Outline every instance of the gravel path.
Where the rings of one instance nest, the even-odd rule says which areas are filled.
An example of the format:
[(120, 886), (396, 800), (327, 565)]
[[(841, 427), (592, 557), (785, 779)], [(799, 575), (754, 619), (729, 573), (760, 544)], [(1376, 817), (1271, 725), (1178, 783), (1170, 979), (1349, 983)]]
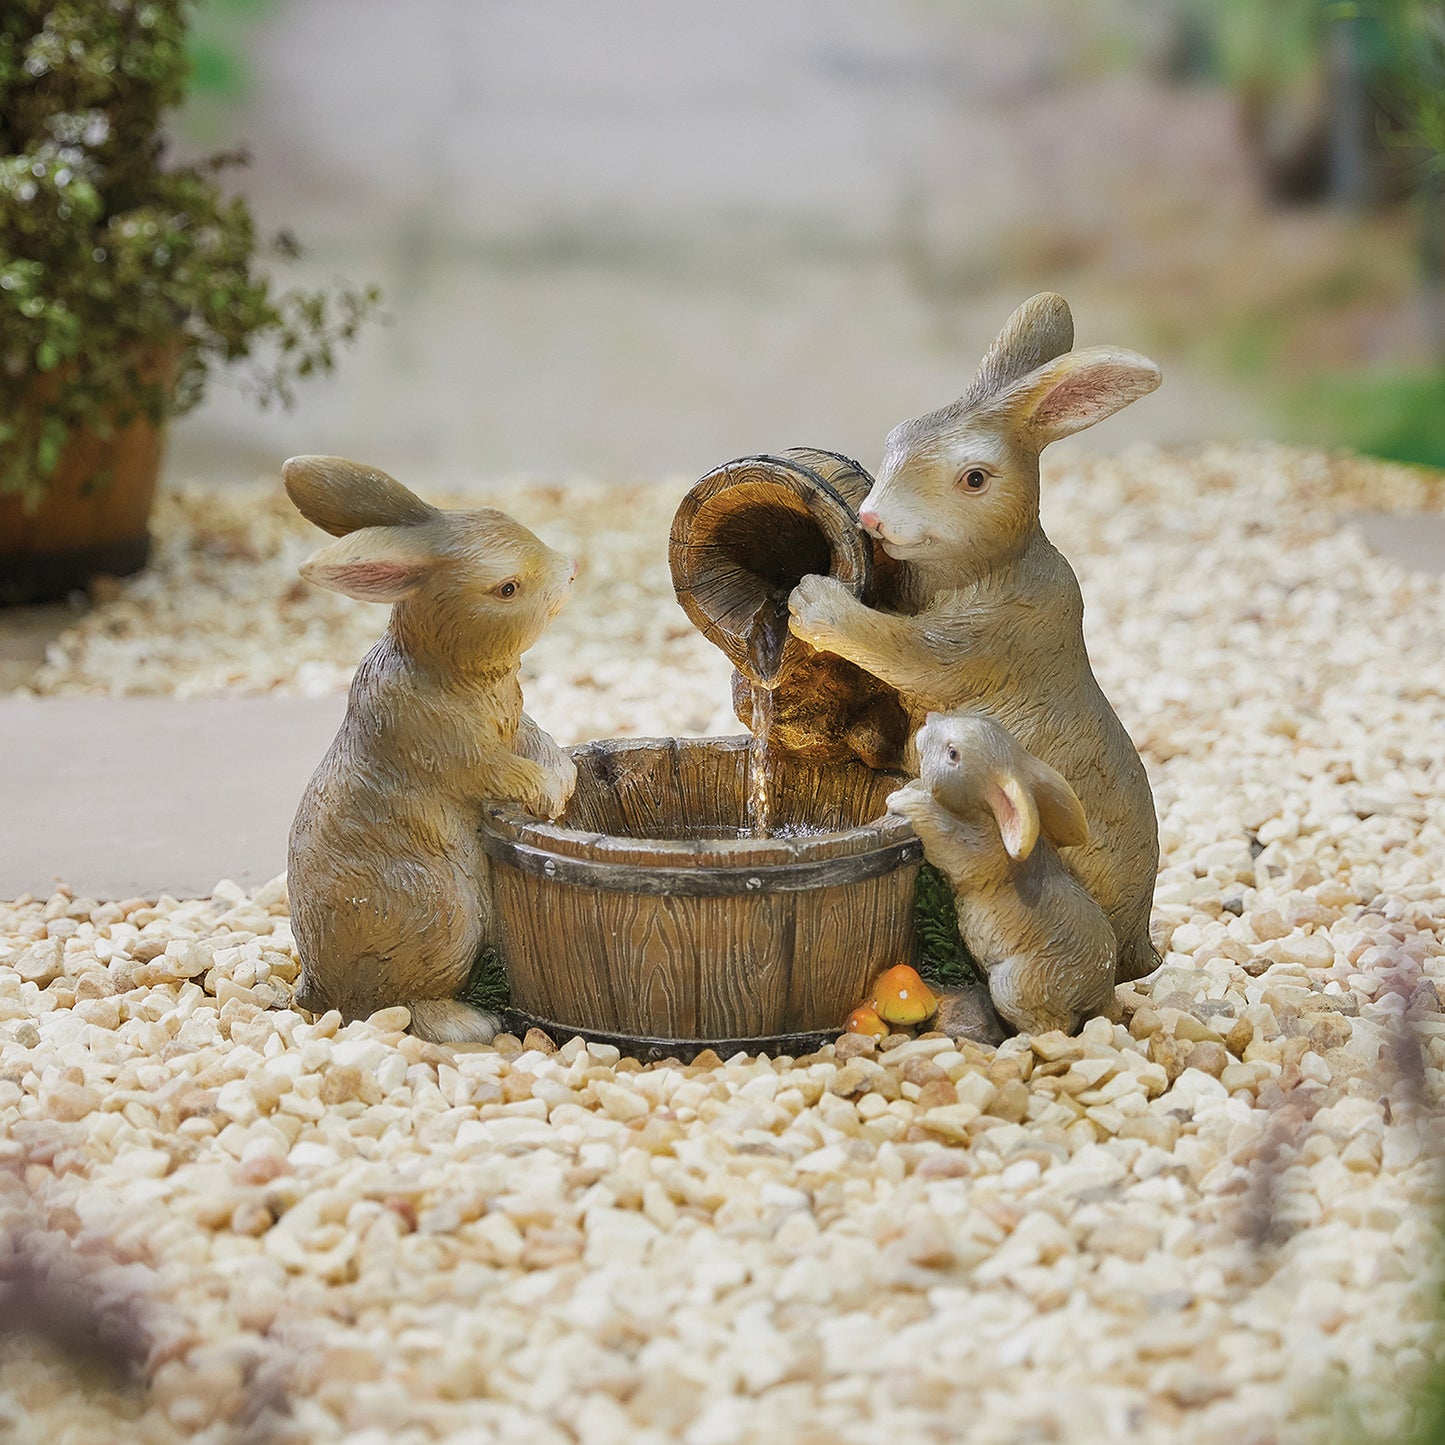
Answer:
[[(1441, 495), (1402, 470), (1279, 448), (1065, 461), (1048, 480), (1046, 519), (1084, 581), (1095, 662), (1154, 775), (1165, 849), (1155, 916), (1164, 969), (1121, 997), (1125, 1022), (980, 1049), (925, 1037), (874, 1055), (857, 1039), (798, 1062), (738, 1059), (642, 1070), (602, 1048), (444, 1050), (405, 1036), (402, 1010), (342, 1028), (287, 1007), (295, 971), (283, 882), (194, 902), (23, 898), (0, 909), (0, 1224), (142, 1356), (146, 1391), (76, 1382), (54, 1347), (26, 1338), (0, 1342), (0, 1417), (16, 1440), (579, 1441), (587, 1445), (1066, 1440), (1321, 1440), (1356, 1416), (1386, 1439), (1401, 1438), (1410, 1386), (1439, 1362), (1432, 1324), (1438, 1160), (1431, 1119), (1445, 1065), (1445, 759), (1445, 581), (1380, 562), (1339, 519), (1352, 508), (1441, 510)], [(340, 686), (381, 617), (291, 585), (310, 538), (273, 501), (196, 492), (167, 500), (160, 564), (64, 636), (38, 682), (39, 691), (312, 691)], [(534, 657), (533, 710), (562, 737), (721, 728), (725, 671), (669, 605), (662, 541), (677, 489), (506, 489), (502, 504), (589, 559), (585, 588)]]

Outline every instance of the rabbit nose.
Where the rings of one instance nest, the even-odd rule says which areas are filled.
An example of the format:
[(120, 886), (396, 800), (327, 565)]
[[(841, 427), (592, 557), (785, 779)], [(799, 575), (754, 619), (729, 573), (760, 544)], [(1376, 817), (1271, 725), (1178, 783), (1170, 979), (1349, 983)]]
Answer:
[(878, 535), (880, 522), (877, 512), (865, 508), (859, 512), (859, 521), (864, 530), (873, 535)]
[(568, 579), (569, 583), (575, 580), (578, 574), (579, 564), (576, 559), (569, 559), (569, 568)]

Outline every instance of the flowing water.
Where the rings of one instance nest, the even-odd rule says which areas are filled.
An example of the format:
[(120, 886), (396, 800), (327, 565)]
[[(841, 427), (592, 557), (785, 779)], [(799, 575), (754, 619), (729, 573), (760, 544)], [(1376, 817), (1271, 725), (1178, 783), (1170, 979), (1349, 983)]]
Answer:
[(772, 822), (775, 770), (773, 753), (770, 746), (771, 731), (776, 712), (776, 690), (783, 652), (789, 632), (787, 598), (774, 596), (767, 599), (756, 614), (748, 640), (748, 657), (755, 679), (752, 684), (752, 736), (748, 760), (748, 824), (753, 837), (774, 837)]
[(775, 694), (774, 689), (754, 683), (752, 691), (752, 738), (749, 749), (748, 766), (748, 820), (754, 837), (765, 838), (772, 834), (772, 813), (773, 773), (770, 736), (775, 713)]

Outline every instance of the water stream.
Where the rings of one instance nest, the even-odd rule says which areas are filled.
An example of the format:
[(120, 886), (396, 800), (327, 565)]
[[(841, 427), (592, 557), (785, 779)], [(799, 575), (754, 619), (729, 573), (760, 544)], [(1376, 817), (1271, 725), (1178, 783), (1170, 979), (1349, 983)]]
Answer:
[(776, 712), (776, 688), (784, 649), (789, 633), (788, 625), (789, 615), (786, 596), (770, 596), (758, 610), (748, 637), (748, 655), (753, 674), (751, 740), (748, 759), (748, 824), (753, 836), (763, 838), (773, 836), (774, 757), (770, 746), (771, 732)]

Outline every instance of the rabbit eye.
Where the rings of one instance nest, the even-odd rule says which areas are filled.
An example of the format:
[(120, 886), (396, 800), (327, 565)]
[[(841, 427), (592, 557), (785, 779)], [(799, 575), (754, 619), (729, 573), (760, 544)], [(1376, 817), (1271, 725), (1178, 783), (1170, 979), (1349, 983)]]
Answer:
[(974, 467), (964, 472), (960, 478), (961, 485), (969, 492), (980, 493), (987, 488), (990, 478), (989, 473), (983, 469)]
[(954, 745), (949, 745), (946, 751), (947, 760), (951, 763), (957, 763), (959, 760), (959, 754), (958, 750)]
[(519, 592), (519, 584), (514, 580), (509, 580), (494, 589), (494, 595), (504, 600), (508, 600), (514, 597)]

